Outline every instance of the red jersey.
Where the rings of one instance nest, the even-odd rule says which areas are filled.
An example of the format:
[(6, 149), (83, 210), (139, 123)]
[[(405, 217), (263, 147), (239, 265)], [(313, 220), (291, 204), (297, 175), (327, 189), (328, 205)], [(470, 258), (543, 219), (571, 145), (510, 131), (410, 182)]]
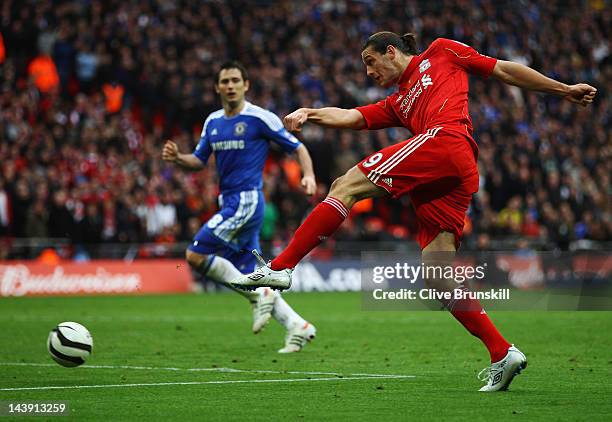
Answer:
[(497, 60), (479, 53), (471, 47), (453, 40), (438, 38), (422, 53), (413, 57), (398, 82), (399, 91), (376, 103), (356, 108), (362, 113), (366, 121), (367, 129), (379, 129), (389, 127), (405, 127), (415, 134), (420, 134), (435, 126), (454, 126), (462, 128), (470, 141), (475, 153), (478, 149), (472, 137), (473, 128), (468, 109), (468, 73), (488, 77), (492, 72)]

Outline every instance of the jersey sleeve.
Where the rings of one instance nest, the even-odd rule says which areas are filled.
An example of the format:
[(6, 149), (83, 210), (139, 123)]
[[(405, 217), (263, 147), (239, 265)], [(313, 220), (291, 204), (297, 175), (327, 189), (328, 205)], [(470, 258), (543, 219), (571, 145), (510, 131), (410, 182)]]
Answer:
[(497, 59), (481, 54), (471, 47), (460, 42), (448, 39), (438, 39), (439, 48), (443, 49), (450, 61), (471, 74), (477, 75), (485, 78), (490, 76), (495, 66)]
[(390, 127), (396, 127), (403, 126), (402, 123), (394, 112), (390, 104), (391, 96), (375, 103), (354, 108), (362, 114), (366, 122), (366, 129), (375, 130)]
[(200, 139), (197, 145), (194, 150), (193, 154), (205, 164), (206, 164), (212, 152), (212, 150), (207, 132), (208, 126), (210, 121), (209, 117), (205, 122), (201, 134)]
[(286, 152), (289, 153), (293, 152), (302, 144), (297, 138), (284, 128), (284, 125), (278, 116), (271, 112), (266, 111), (259, 116), (261, 127), (264, 137), (277, 144)]

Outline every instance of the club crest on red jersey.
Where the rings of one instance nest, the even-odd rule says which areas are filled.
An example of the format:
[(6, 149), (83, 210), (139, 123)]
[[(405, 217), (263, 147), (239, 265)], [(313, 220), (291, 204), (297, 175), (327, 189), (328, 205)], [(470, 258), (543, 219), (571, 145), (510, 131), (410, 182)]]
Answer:
[(419, 68), (420, 73), (422, 73), (431, 67), (431, 63), (430, 63), (429, 59), (425, 59), (420, 63)]

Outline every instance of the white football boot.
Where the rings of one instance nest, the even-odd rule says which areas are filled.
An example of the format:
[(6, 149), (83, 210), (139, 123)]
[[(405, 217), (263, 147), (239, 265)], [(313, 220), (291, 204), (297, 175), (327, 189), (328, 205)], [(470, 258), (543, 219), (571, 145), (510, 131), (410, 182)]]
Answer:
[(277, 290), (285, 290), (290, 288), (291, 284), (291, 279), (292, 269), (285, 269), (276, 271), (271, 269), (269, 265), (264, 261), (256, 250), (251, 251), (262, 265), (262, 266), (255, 271), (237, 278), (231, 281), (230, 284), (236, 288), (246, 290), (254, 290), (260, 287), (268, 287)]
[(279, 353), (292, 353), (301, 351), (304, 346), (315, 338), (316, 334), (316, 328), (311, 323), (305, 322), (306, 323), (295, 324), (287, 333), (285, 341), (285, 346), (277, 352)]
[(520, 350), (512, 345), (503, 359), (497, 362), (491, 364), (491, 366), (482, 370), (478, 375), (479, 380), (487, 383), (478, 391), (486, 392), (503, 391), (507, 390), (514, 377), (527, 367), (527, 358)]
[(257, 290), (259, 294), (256, 302), (253, 303), (253, 333), (257, 334), (262, 331), (272, 317), (272, 311), (273, 311), (275, 302), (279, 295), (280, 294), (269, 288), (262, 288)]

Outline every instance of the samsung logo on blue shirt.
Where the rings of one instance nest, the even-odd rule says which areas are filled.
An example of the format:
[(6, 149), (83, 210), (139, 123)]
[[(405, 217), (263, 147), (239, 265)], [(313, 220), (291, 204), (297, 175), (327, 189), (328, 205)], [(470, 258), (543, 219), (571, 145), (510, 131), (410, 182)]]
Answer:
[(213, 151), (239, 150), (245, 149), (245, 144), (244, 140), (224, 140), (226, 141), (212, 142), (210, 144)]

